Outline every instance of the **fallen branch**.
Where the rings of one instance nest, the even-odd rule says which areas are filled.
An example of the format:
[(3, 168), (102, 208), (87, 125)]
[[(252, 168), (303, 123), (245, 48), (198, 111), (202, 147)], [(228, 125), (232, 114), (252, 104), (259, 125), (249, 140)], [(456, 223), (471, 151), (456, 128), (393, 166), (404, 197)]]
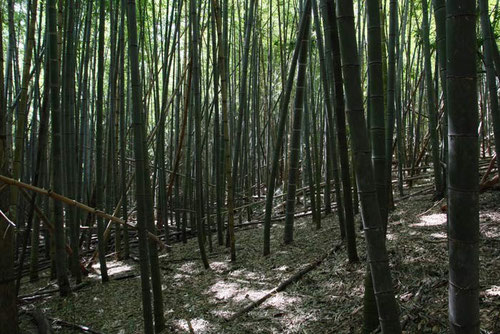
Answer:
[(104, 333), (96, 331), (86, 326), (72, 323), (59, 319), (52, 318), (48, 318), (56, 324), (69, 328), (79, 330), (84, 333), (99, 334), (104, 334)]
[(290, 285), (296, 282), (302, 278), (306, 274), (319, 266), (326, 258), (341, 248), (341, 244), (337, 244), (333, 249), (323, 255), (313, 262), (309, 264), (286, 280), (281, 283), (264, 296), (257, 300), (253, 302), (227, 319), (227, 321), (231, 321), (249, 312), (260, 305), (268, 299), (273, 296), (277, 293), (283, 291)]
[(396, 199), (395, 198), (394, 202), (398, 202), (409, 198), (413, 196), (419, 195), (428, 191), (432, 190), (435, 187), (433, 186), (428, 186), (423, 189), (418, 191), (404, 196)]
[(431, 211), (436, 207), (440, 205), (444, 200), (444, 198), (443, 198), (440, 200), (435, 202), (430, 208), (423, 212), (417, 215), (416, 217), (418, 217), (418, 218), (423, 216), (427, 214)]
[[(59, 292), (59, 286), (58, 288), (42, 291), (44, 290), (40, 290), (34, 293), (20, 296), (18, 298), (22, 300), (28, 300), (43, 296), (48, 295)], [(73, 292), (77, 291), (85, 287), (90, 285), (90, 282), (83, 282), (73, 287), (71, 290)]]
[(14, 227), (16, 227), (16, 225), (6, 216), (2, 210), (0, 210), (0, 216), (10, 225)]
[(481, 193), (491, 188), (498, 183), (500, 179), (499, 180), (499, 175), (495, 175), (492, 179), (485, 182), (480, 185), (480, 191)]
[[(132, 225), (117, 217), (106, 213), (95, 208), (90, 207), (84, 204), (77, 201), (56, 193), (52, 191), (37, 187), (0, 175), (0, 181), (4, 182), (4, 183), (36, 192), (62, 202), (68, 205), (81, 209), (85, 211), (112, 221), (136, 229), (136, 226)], [(148, 236), (159, 244), (162, 249), (165, 247), (159, 238), (154, 234), (148, 231)]]
[(128, 273), (130, 274), (120, 275), (115, 277), (111, 277), (111, 280), (119, 281), (120, 280), (124, 280), (132, 278), (137, 278), (141, 276), (135, 273)]
[(486, 171), (481, 180), (480, 183), (481, 186), (487, 182), (487, 179), (493, 168), (496, 160), (496, 154), (491, 160)]

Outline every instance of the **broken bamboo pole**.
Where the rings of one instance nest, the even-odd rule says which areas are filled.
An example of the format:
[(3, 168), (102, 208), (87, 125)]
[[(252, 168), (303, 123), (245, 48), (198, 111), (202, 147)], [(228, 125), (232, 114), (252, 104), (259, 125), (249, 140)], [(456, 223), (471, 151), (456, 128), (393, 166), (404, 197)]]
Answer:
[[(59, 194), (52, 191), (37, 187), (0, 175), (0, 181), (10, 185), (14, 186), (35, 192), (49, 197), (69, 205), (93, 214), (123, 225), (127, 225), (135, 230), (136, 226), (128, 223), (123, 220), (122, 219), (86, 205), (77, 201), (64, 196)], [(153, 240), (159, 244), (162, 249), (165, 247), (161, 240), (154, 234), (148, 231), (148, 236)]]
[(231, 321), (249, 312), (257, 307), (273, 296), (277, 293), (285, 290), (291, 284), (296, 282), (302, 278), (306, 274), (319, 266), (326, 258), (341, 248), (341, 244), (336, 245), (336, 246), (313, 262), (312, 262), (302, 269), (281, 283), (265, 295), (242, 309), (225, 320)]

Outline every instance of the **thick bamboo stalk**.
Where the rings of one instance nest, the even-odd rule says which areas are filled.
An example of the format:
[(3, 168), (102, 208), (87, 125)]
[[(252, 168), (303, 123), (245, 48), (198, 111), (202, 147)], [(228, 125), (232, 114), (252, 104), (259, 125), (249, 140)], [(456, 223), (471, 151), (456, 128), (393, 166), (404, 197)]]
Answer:
[(448, 308), (450, 333), (480, 333), (479, 297), (479, 242), (480, 238), (479, 219), (479, 171), (478, 160), (479, 156), (478, 131), (477, 69), (476, 56), (477, 51), (476, 20), (476, 0), (447, 0), (446, 39), (447, 69), (447, 84), (449, 108), (449, 124), (448, 131), (449, 153), (448, 194), (448, 231), (449, 267)]

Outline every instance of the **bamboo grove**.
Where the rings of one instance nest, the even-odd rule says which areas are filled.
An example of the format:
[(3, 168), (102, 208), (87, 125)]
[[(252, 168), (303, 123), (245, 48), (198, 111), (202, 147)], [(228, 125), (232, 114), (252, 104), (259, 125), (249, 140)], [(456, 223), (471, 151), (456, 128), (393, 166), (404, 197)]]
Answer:
[[(479, 215), (478, 204), (480, 158), (497, 157), (500, 144), (500, 119), (498, 104), (500, 10), (498, 1), (446, 0), (299, 0), (295, 1), (271, 0), (136, 0), (2, 0), (0, 6), (0, 175), (0, 333), (17, 333), (17, 297), (22, 276), (37, 281), (40, 270), (49, 268), (62, 297), (70, 295), (88, 266), (99, 262), (101, 282), (108, 282), (107, 253), (124, 260), (136, 253), (140, 260), (144, 333), (158, 333), (165, 328), (162, 287), (158, 255), (170, 251), (171, 244), (197, 237), (201, 265), (210, 271), (209, 253), (226, 246), (232, 262), (238, 262), (238, 228), (252, 226), (263, 235), (262, 257), (272, 253), (270, 237), (281, 238), (286, 245), (294, 242), (294, 220), (299, 216), (312, 215), (311, 228), (322, 229), (324, 215), (334, 215), (350, 262), (359, 262), (357, 244), (365, 242), (368, 254), (363, 304), (364, 332), (369, 333), (380, 326), (383, 333), (401, 333), (399, 310), (385, 243), (389, 211), (412, 190), (433, 190), (435, 199), (448, 198), (449, 283), (449, 326), (451, 333), (479, 333), (478, 264)], [(356, 237), (355, 216), (361, 212), (364, 241)], [(284, 223), (284, 234), (279, 236), (272, 226)], [(421, 189), (415, 184), (421, 179), (430, 180)]]

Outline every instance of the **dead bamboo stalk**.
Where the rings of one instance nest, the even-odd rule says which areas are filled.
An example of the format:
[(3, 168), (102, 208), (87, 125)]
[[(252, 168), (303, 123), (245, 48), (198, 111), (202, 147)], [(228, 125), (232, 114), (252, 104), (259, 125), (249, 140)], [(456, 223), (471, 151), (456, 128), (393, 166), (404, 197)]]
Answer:
[[(497, 157), (496, 158), (496, 154), (491, 160), (485, 173), (482, 178), (480, 182), (480, 185), (484, 184), (486, 181), (493, 168)], [(500, 174), (500, 171), (499, 172)]]
[(316, 268), (329, 256), (337, 251), (342, 246), (339, 244), (332, 249), (323, 255), (313, 262), (312, 262), (302, 269), (291, 276), (269, 292), (264, 296), (257, 300), (253, 302), (227, 319), (227, 321), (231, 321), (249, 312), (260, 305), (275, 294), (284, 290), (291, 284), (296, 282), (302, 278), (306, 274)]
[[(10, 185), (14, 186), (35, 192), (49, 197), (53, 199), (64, 203), (70, 206), (72, 206), (108, 220), (124, 225), (128, 226), (135, 229), (137, 226), (132, 225), (117, 217), (96, 209), (72, 199), (59, 194), (52, 191), (30, 185), (7, 177), (3, 175), (0, 175), (0, 181)], [(148, 231), (148, 236), (159, 244), (162, 249), (165, 247), (159, 238), (154, 234)]]

